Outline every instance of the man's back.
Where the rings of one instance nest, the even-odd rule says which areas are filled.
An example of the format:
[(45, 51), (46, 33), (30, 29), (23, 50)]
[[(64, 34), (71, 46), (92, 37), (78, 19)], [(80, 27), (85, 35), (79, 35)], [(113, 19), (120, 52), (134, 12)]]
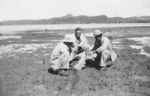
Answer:
[(110, 50), (112, 50), (112, 46), (110, 40), (106, 37), (103, 36), (102, 39), (101, 43), (102, 41), (102, 45), (106, 44), (107, 45), (107, 49)]
[(58, 59), (58, 58), (61, 54), (65, 52), (70, 52), (68, 50), (70, 49), (66, 46), (68, 45), (65, 45), (65, 44), (61, 42), (60, 44), (59, 42), (52, 52), (51, 57), (52, 62), (53, 60)]

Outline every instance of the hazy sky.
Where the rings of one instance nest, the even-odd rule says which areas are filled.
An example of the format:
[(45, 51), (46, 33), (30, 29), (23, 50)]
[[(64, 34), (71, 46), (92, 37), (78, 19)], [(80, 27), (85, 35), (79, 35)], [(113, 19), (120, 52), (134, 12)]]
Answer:
[(54, 17), (58, 17), (63, 16), (67, 14), (72, 14), (73, 16), (82, 15), (92, 16), (99, 15), (106, 15), (109, 17), (119, 16), (123, 17), (138, 16), (150, 16), (150, 0), (0, 0), (0, 21), (7, 20), (11, 20), (30, 19), (46, 19)]

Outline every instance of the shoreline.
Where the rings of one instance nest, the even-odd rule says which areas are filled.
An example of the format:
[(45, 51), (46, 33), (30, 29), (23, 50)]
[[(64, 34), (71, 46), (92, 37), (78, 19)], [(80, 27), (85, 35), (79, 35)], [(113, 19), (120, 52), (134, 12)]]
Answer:
[(146, 23), (142, 24), (144, 23), (133, 25), (136, 23), (133, 23), (128, 25), (126, 24), (121, 25), (123, 24), (120, 25), (120, 24), (115, 25), (117, 24), (111, 24), (113, 25), (109, 24), (74, 24), (58, 25), (60, 24), (56, 25), (22, 25), (6, 26), (0, 26), (0, 34), (4, 35), (9, 34), (15, 34), (27, 32), (46, 31), (44, 32), (49, 31), (71, 31), (75, 29), (76, 27), (80, 27), (84, 29), (85, 30), (91, 30), (100, 28), (105, 30), (105, 29), (107, 30), (108, 29), (112, 30), (110, 29), (121, 29), (125, 28), (123, 29), (130, 28), (148, 28), (150, 27), (150, 23)]

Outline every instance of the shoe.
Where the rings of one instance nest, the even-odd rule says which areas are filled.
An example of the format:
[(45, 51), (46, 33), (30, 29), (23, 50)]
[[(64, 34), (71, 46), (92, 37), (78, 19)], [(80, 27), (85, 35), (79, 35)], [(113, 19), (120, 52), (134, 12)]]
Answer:
[(106, 71), (107, 70), (107, 66), (101, 66), (100, 71)]
[(49, 68), (48, 71), (49, 73), (54, 74), (58, 74), (59, 70), (58, 69), (54, 70), (53, 68)]
[(61, 76), (69, 76), (68, 70), (62, 69), (57, 73)]

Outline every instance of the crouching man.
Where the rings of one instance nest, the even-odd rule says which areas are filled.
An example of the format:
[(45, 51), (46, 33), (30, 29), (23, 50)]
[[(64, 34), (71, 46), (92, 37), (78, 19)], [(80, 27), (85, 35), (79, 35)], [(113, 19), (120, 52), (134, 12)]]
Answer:
[(74, 39), (75, 37), (75, 46), (74, 50), (75, 48), (74, 52), (73, 56), (75, 56), (72, 58), (77, 58), (75, 57), (79, 58), (78, 62), (73, 68), (76, 70), (80, 70), (85, 67), (86, 61), (85, 63), (85, 58), (86, 54), (89, 50), (90, 48), (88, 44), (86, 43), (88, 42), (84, 35), (82, 33), (82, 28), (78, 27), (75, 29)]
[(58, 44), (54, 49), (52, 52), (50, 59), (51, 66), (48, 71), (51, 73), (56, 74), (58, 73), (60, 69), (69, 69), (69, 62), (71, 59), (71, 55), (72, 49), (74, 46), (75, 39), (71, 37), (73, 36), (70, 35), (66, 35), (64, 39), (63, 38), (62, 42), (58, 43)]
[(101, 69), (101, 70), (105, 70), (107, 67), (106, 65), (107, 61), (113, 61), (113, 62), (117, 59), (117, 55), (116, 54), (112, 49), (111, 43), (109, 39), (107, 37), (103, 36), (102, 31), (100, 30), (95, 30), (94, 34), (93, 34), (95, 38), (95, 42), (90, 54), (92, 55), (88, 56), (87, 56), (86, 60), (90, 60), (89, 59), (93, 60), (94, 63), (98, 63)]

